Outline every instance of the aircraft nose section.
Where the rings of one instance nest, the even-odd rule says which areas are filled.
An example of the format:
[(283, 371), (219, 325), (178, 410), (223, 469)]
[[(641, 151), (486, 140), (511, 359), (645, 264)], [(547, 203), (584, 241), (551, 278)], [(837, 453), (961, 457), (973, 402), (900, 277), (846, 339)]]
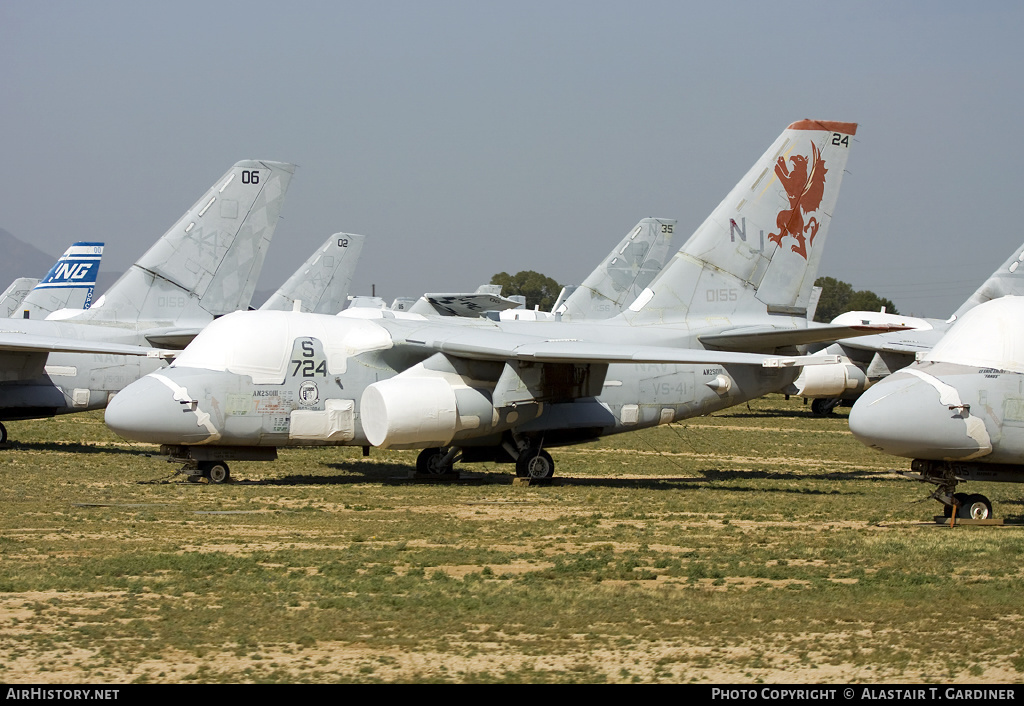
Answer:
[(983, 420), (972, 414), (962, 402), (956, 389), (927, 374), (917, 375), (906, 372), (898, 372), (868, 389), (856, 402), (849, 416), (849, 427), (854, 436), (865, 445), (893, 455), (917, 459), (948, 460), (972, 458), (991, 453), (992, 445)]
[(105, 421), (108, 427), (120, 436), (130, 440), (161, 444), (192, 444), (210, 440), (215, 434), (208, 416), (198, 409), (198, 401), (189, 396), (186, 388), (178, 385), (165, 374), (159, 373), (146, 376), (127, 386), (112, 399), (106, 408)]

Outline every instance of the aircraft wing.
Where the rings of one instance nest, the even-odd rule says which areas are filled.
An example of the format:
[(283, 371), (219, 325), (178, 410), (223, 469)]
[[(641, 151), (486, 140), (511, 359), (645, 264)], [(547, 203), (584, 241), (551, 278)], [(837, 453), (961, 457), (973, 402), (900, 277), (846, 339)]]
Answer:
[(732, 351), (752, 351), (767, 350), (804, 344), (831, 342), (843, 339), (907, 330), (906, 326), (882, 324), (840, 325), (825, 324), (806, 328), (778, 329), (762, 327), (742, 328), (715, 334), (702, 335), (697, 338), (701, 343), (714, 349)]
[(545, 339), (493, 330), (479, 330), (450, 332), (438, 329), (439, 335), (432, 335), (429, 328), (412, 332), (402, 340), (396, 336), (396, 343), (425, 348), (439, 352), (472, 359), (501, 361), (516, 360), (535, 362), (597, 364), (623, 363), (632, 364), (737, 364), (767, 367), (795, 367), (811, 364), (829, 364), (838, 362), (838, 356), (831, 355), (811, 356), (781, 356), (727, 351), (624, 344), (561, 339)]
[(43, 336), (12, 331), (0, 331), (0, 352), (47, 353), (58, 352), (86, 353), (120, 355), (129, 355), (166, 358), (173, 357), (179, 352), (125, 344), (108, 343), (100, 341)]

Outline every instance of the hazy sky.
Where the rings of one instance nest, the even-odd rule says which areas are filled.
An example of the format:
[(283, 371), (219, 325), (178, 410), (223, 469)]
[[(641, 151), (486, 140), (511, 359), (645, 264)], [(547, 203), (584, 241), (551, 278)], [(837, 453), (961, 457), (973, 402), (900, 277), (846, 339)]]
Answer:
[(807, 117), (860, 123), (820, 272), (891, 298), (904, 313), (946, 317), (1024, 240), (1008, 214), (1021, 187), (1024, 158), (1024, 6), (1019, 3), (601, 2), (588, 1), (348, 2), (84, 2), (5, 0), (0, 6), (0, 227), (56, 256), (74, 239), (106, 241), (106, 266), (125, 270), (234, 162), (251, 157), (299, 164), (259, 287), (273, 290), (333, 231), (367, 234), (356, 290), (391, 297), (433, 291), (470, 291), (499, 271), (538, 270), (564, 283), (578, 283), (637, 221), (646, 216), (677, 218), (684, 233), (692, 232), (788, 123)]

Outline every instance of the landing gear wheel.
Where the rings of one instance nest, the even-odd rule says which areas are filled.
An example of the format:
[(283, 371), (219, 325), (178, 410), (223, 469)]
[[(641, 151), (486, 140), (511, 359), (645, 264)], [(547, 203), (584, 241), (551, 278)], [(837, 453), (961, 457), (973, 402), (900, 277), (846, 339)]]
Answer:
[(416, 463), (416, 473), (426, 475), (441, 475), (453, 472), (453, 463), (443, 464), (446, 454), (442, 448), (429, 448), (423, 450), (418, 456)]
[(521, 454), (516, 463), (516, 476), (534, 479), (541, 479), (552, 478), (554, 471), (554, 463), (552, 458), (548, 452), (542, 449), (529, 448), (529, 450)]
[(958, 513), (958, 518), (980, 520), (990, 519), (992, 516), (992, 507), (990, 502), (985, 496), (978, 494), (967, 495), (965, 502), (960, 507)]
[(0, 444), (6, 444), (8, 437), (8, 433), (6, 427), (0, 422)]
[(217, 461), (213, 462), (200, 462), (199, 467), (203, 476), (209, 479), (212, 484), (222, 484), (230, 481), (230, 472), (227, 464), (222, 461)]
[(835, 407), (838, 406), (839, 399), (833, 398), (829, 399), (825, 398), (814, 398), (811, 405), (812, 413), (816, 416), (826, 416), (831, 415)]

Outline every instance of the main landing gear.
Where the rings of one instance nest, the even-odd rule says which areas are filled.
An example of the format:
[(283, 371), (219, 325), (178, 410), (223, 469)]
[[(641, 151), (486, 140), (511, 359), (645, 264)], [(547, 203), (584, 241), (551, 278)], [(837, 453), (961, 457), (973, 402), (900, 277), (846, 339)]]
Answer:
[(416, 462), (416, 473), (423, 475), (444, 475), (454, 473), (454, 461), (461, 456), (461, 450), (457, 447), (449, 447), (448, 449), (436, 448), (426, 448), (419, 455)]
[(0, 422), (0, 445), (7, 443), (8, 437), (8, 433), (6, 427)]
[(500, 448), (485, 449), (486, 459), (477, 453), (478, 449), (465, 449), (454, 446), (443, 448), (437, 447), (424, 449), (418, 456), (416, 463), (416, 473), (425, 476), (437, 476), (455, 473), (453, 464), (464, 458), (464, 452), (473, 454), (466, 459), (470, 461), (491, 460), (500, 462), (515, 461), (516, 477), (534, 480), (545, 480), (553, 477), (555, 465), (551, 456), (543, 447), (543, 439), (528, 439), (524, 437), (513, 437), (506, 440)]
[(840, 404), (841, 400), (840, 398), (813, 398), (811, 405), (812, 413), (816, 416), (826, 416), (831, 415), (834, 409)]
[(525, 452), (521, 453), (516, 461), (516, 477), (528, 478), (538, 480), (551, 478), (554, 473), (554, 462), (549, 453), (538, 446), (530, 446)]

